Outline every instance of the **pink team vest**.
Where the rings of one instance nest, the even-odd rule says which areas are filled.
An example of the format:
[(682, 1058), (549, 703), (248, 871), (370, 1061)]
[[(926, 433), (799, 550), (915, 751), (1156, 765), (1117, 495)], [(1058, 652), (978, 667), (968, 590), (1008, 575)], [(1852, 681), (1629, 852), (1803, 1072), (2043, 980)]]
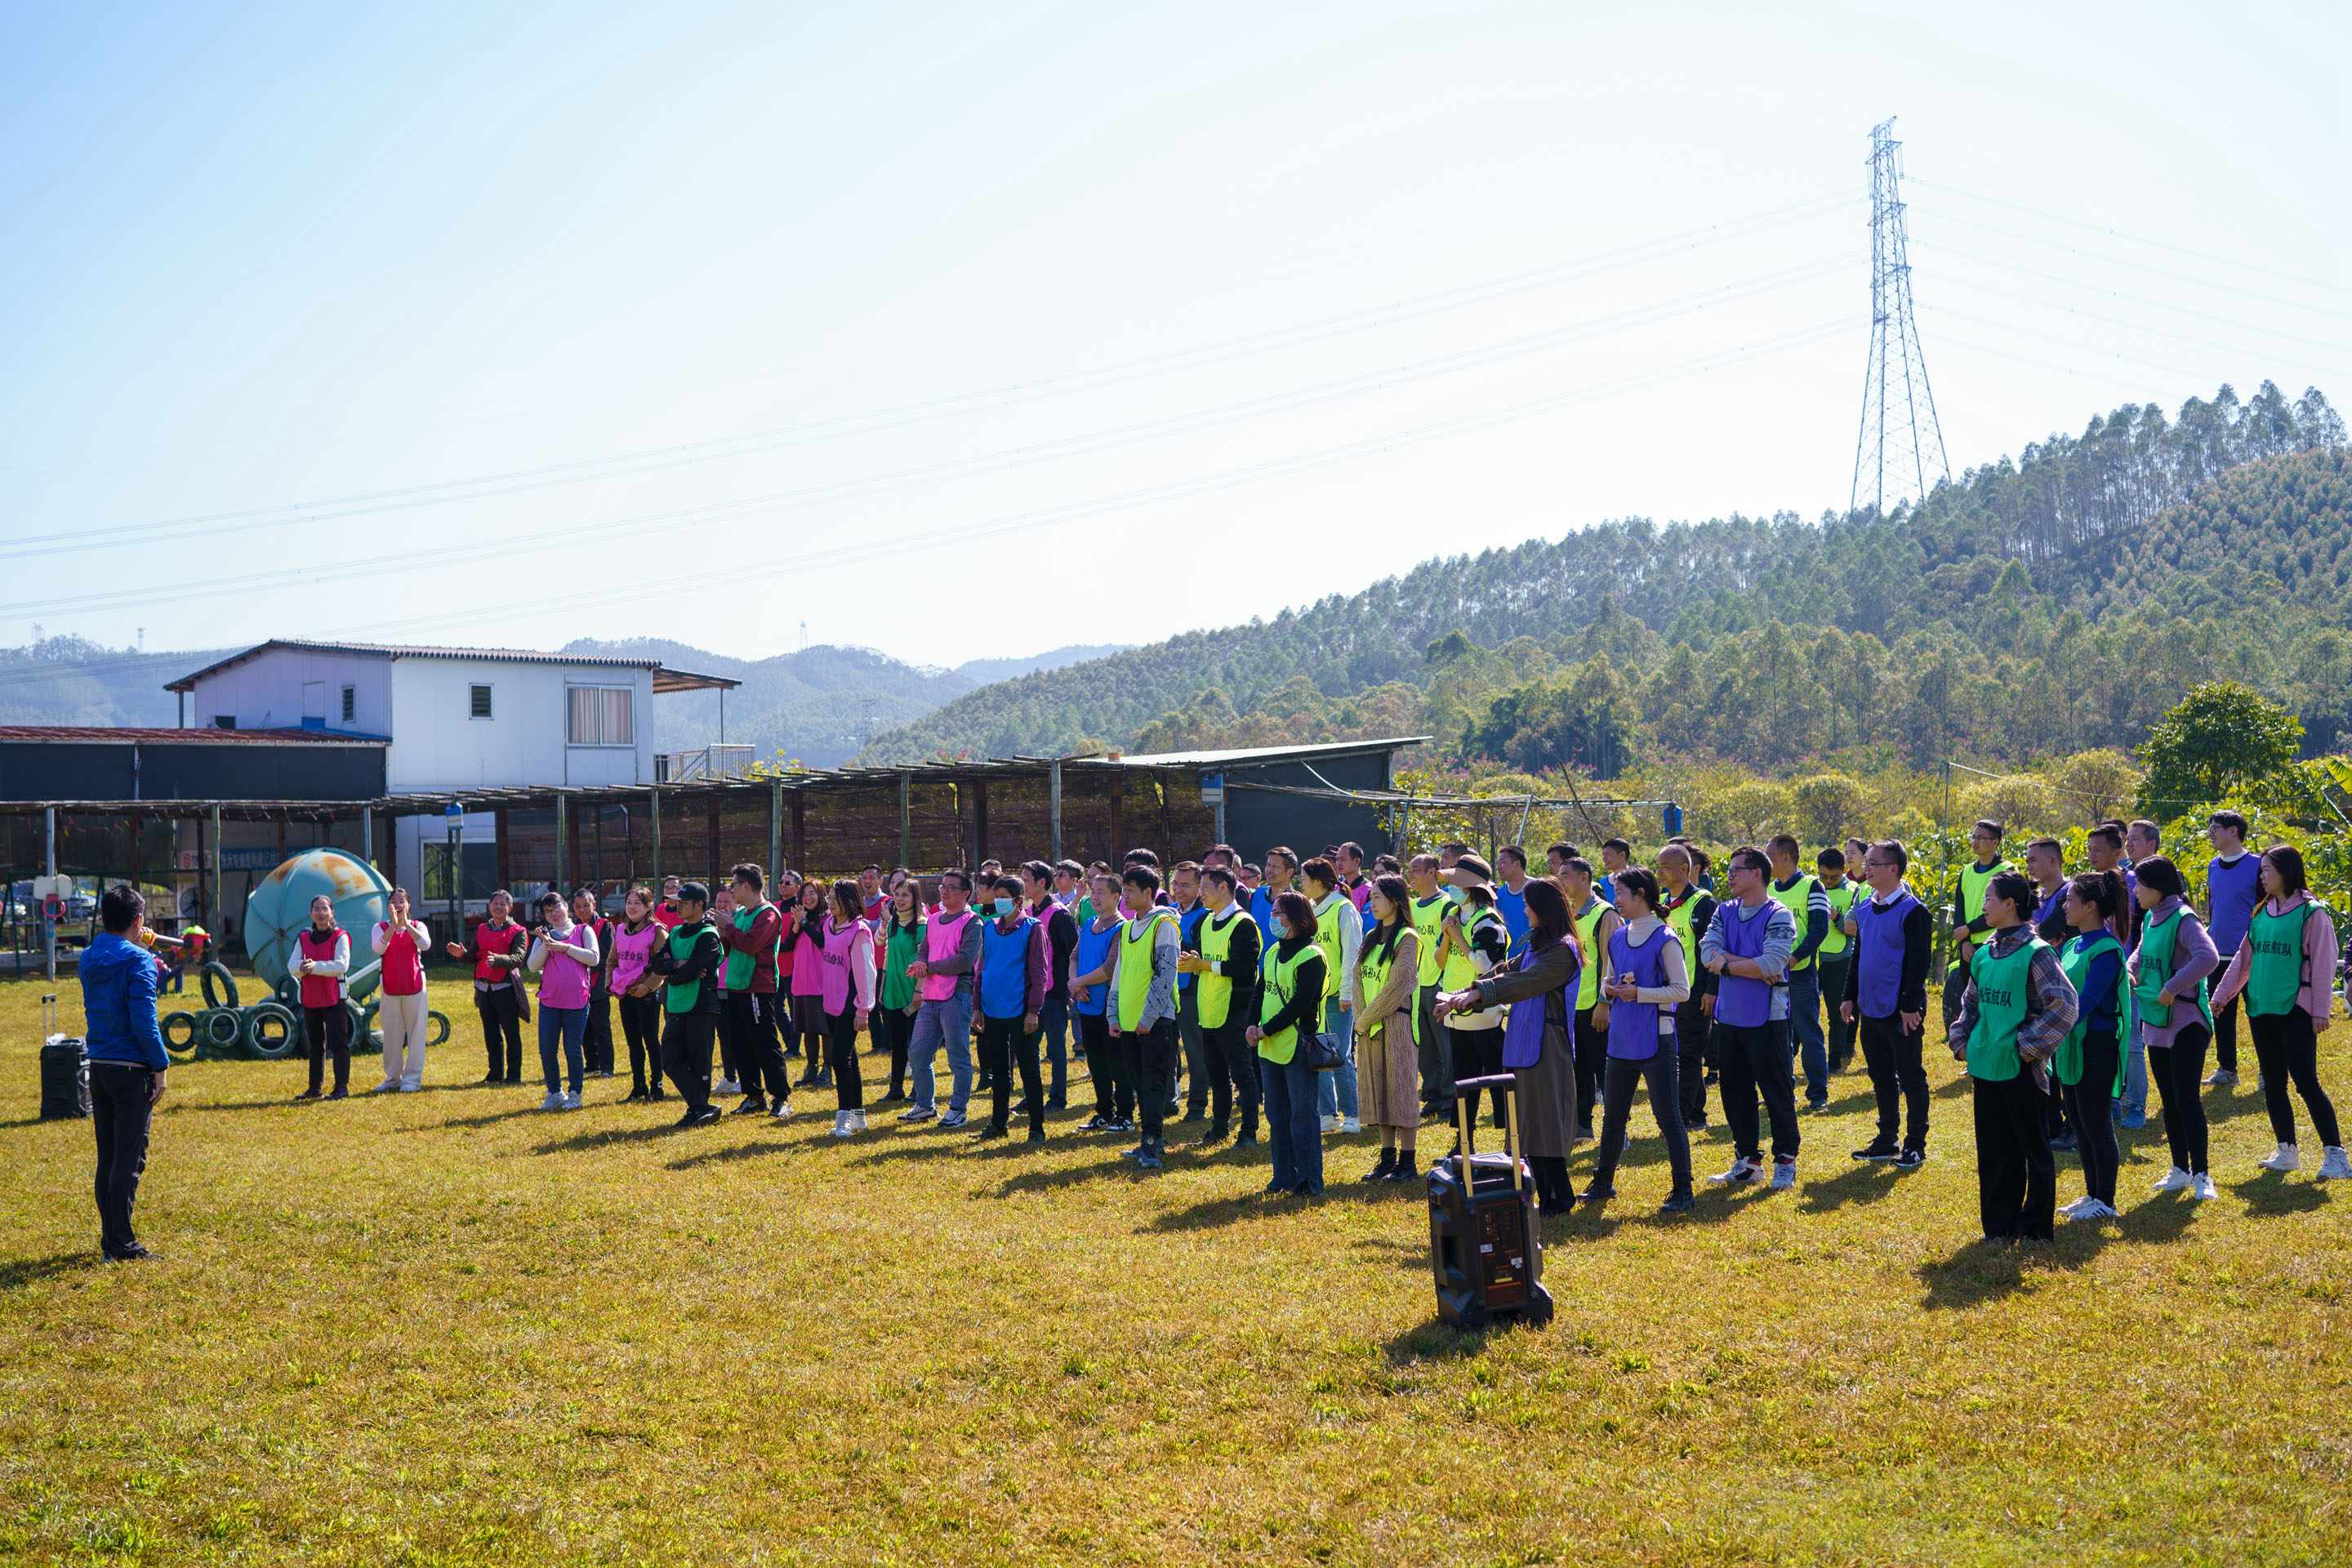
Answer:
[(861, 941), (871, 943), (871, 928), (862, 920), (846, 928), (836, 928), (828, 921), (823, 946), (822, 982), (822, 1003), (826, 1014), (836, 1016), (847, 1009), (853, 986), (853, 952)]
[[(934, 912), (928, 921), (926, 929), (926, 963), (934, 963), (953, 959), (960, 950), (962, 934), (974, 915), (968, 907), (964, 913), (951, 920)], [(934, 975), (927, 974), (921, 983), (923, 1001), (946, 1001), (953, 995), (960, 975)]]
[[(341, 975), (314, 975), (306, 973), (299, 978), (299, 1000), (305, 1008), (323, 1008), (335, 1006), (342, 1000), (344, 979)], [(309, 962), (333, 962), (338, 942), (345, 934), (337, 927), (320, 934), (314, 927), (306, 927), (299, 934), (298, 940), (302, 957)]]
[(619, 994), (644, 977), (654, 945), (667, 933), (659, 922), (649, 920), (642, 931), (633, 935), (623, 922), (612, 926), (612, 937), (615, 956), (610, 984), (613, 994)]
[[(591, 989), (591, 976), (588, 968), (569, 954), (551, 950), (542, 964), (540, 994), (541, 1005), (560, 1009), (583, 1008), (588, 1004)], [(559, 939), (579, 945), (578, 935), (582, 928), (575, 924)]]

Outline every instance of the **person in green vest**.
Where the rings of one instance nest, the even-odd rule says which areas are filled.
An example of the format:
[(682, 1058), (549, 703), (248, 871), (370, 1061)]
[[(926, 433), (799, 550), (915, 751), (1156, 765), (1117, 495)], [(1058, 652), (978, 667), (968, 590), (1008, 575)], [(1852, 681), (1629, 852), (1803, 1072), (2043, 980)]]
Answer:
[(1827, 1011), (1827, 1071), (1832, 1077), (1846, 1070), (1853, 1055), (1858, 1026), (1843, 1017), (1841, 1005), (1846, 992), (1853, 956), (1853, 906), (1865, 892), (1860, 882), (1847, 877), (1848, 858), (1841, 848), (1826, 847), (1816, 856), (1817, 877), (1829, 910), (1829, 926), (1815, 954), (1820, 980), (1819, 992)]
[(1982, 915), (1982, 896), (1992, 876), (2013, 868), (2000, 856), (2005, 829), (2000, 822), (1986, 818), (1974, 823), (1969, 839), (1975, 863), (1961, 869), (1953, 885), (1949, 912), (1954, 936), (1953, 961), (1944, 984), (1944, 1017), (1953, 1018), (1970, 973), (1969, 963), (1974, 946), (1990, 930)]
[(1769, 894), (1789, 910), (1797, 933), (1787, 977), (1792, 1088), (1798, 1061), (1801, 1059), (1806, 1092), (1804, 1110), (1818, 1114), (1828, 1103), (1828, 1058), (1821, 1013), (1822, 985), (1815, 957), (1834, 929), (1831, 907), (1820, 879), (1802, 872), (1799, 864), (1800, 846), (1793, 835), (1774, 836), (1766, 846), (1771, 874)]
[(1259, 1058), (1273, 1166), (1266, 1194), (1319, 1196), (1323, 1190), (1321, 1133), (1316, 1111), (1314, 1079), (1318, 1076), (1300, 1047), (1301, 1031), (1312, 1033), (1321, 1023), (1328, 973), (1312, 905), (1304, 895), (1292, 890), (1277, 896), (1270, 910), (1277, 939), (1263, 958), (1260, 1021), (1246, 1033)]
[(2084, 1195), (2059, 1212), (2069, 1222), (2118, 1217), (2113, 1205), (2120, 1153), (2109, 1110), (2124, 1079), (2119, 1044), (2125, 955), (2109, 925), (2124, 900), (2121, 879), (2111, 871), (2082, 874), (2064, 883), (2061, 902), (2069, 937), (2059, 950), (2062, 968), (2077, 995), (2077, 1020), (2054, 1056), (2053, 1067), (2077, 1131), (2074, 1142), (2084, 1170)]
[(885, 917), (883, 954), (877, 984), (878, 1005), (869, 1021), (890, 1055), (888, 1090), (877, 1103), (892, 1103), (905, 1100), (908, 1055), (919, 998), (919, 986), (907, 969), (924, 953), (925, 919), (919, 882), (910, 877), (896, 881), (888, 896)]
[(2001, 870), (1986, 880), (1978, 908), (1987, 939), (1974, 945), (1958, 1007), (1947, 1030), (1954, 1058), (1966, 1064), (1974, 1096), (1982, 1233), (1987, 1239), (2051, 1239), (2054, 1229), (2054, 1165), (2039, 1097), (2051, 1091), (2049, 1062), (2074, 1025), (2079, 1004), (2055, 952), (2038, 937), (2030, 922), (2036, 901), (2030, 880), (2015, 870)]
[(677, 892), (678, 922), (653, 950), (648, 968), (662, 978), (665, 1016), (662, 1043), (665, 1069), (688, 1106), (677, 1125), (682, 1128), (706, 1125), (719, 1121), (721, 1113), (710, 1103), (712, 1045), (722, 1001), (716, 983), (725, 953), (719, 932), (709, 918), (709, 890), (703, 883), (682, 882)]
[(1566, 860), (1560, 880), (1580, 952), (1585, 955), (1573, 1004), (1574, 1068), (1576, 1079), (1577, 1142), (1594, 1138), (1593, 1119), (1607, 1056), (1610, 1007), (1601, 990), (1603, 956), (1622, 917), (1598, 895), (1593, 867), (1580, 855)]
[(2150, 1079), (2158, 1092), (2172, 1168), (2155, 1184), (2158, 1192), (2189, 1191), (2200, 1202), (2219, 1195), (2209, 1172), (2210, 1131), (2201, 1099), (2205, 1058), (2213, 1034), (2206, 977), (2219, 970), (2219, 952), (2195, 910), (2187, 905), (2185, 882), (2170, 858), (2158, 854), (2134, 866), (2135, 896), (2141, 913), (2138, 940), (2127, 968)]
[(1409, 858), (1403, 875), (1408, 887), (1407, 919), (1419, 938), (1413, 1019), (1421, 1088), (1421, 1120), (1451, 1119), (1454, 1076), (1450, 1045), (1433, 1013), (1441, 966), (1440, 942), (1444, 922), (1452, 907), (1440, 883), (1438, 858), (1423, 853)]
[(2347, 1160), (2332, 1101), (2318, 1082), (2315, 1039), (2329, 1027), (2332, 984), (2340, 952), (2330, 911), (2310, 896), (2302, 855), (2293, 847), (2277, 846), (2263, 853), (2259, 886), (2263, 898), (2212, 1000), (2216, 1010), (2242, 994), (2277, 1148), (2261, 1168), (2283, 1174), (2299, 1169), (2300, 1160), (2289, 1087), (2302, 1096), (2324, 1149), (2318, 1180), (2352, 1178), (2352, 1160)]

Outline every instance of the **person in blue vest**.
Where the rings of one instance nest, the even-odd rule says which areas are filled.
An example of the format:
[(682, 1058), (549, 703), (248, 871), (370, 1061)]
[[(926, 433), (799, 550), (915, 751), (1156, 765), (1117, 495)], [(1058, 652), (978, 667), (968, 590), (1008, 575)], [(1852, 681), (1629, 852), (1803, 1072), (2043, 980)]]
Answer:
[(1656, 878), (1647, 870), (1625, 866), (1612, 874), (1620, 923), (1609, 937), (1601, 991), (1612, 1005), (1600, 1145), (1593, 1177), (1580, 1201), (1596, 1206), (1616, 1196), (1614, 1176), (1623, 1147), (1634, 1088), (1645, 1081), (1652, 1111), (1666, 1146), (1674, 1186), (1658, 1212), (1666, 1215), (1688, 1212), (1693, 1206), (1691, 1157), (1680, 1114), (1679, 1062), (1675, 1030), (1675, 1008), (1690, 996), (1689, 971), (1677, 932), (1658, 915), (1659, 890)]
[(1979, 915), (1988, 934), (1969, 953), (1969, 978), (1946, 1035), (1955, 1059), (1966, 1064), (1973, 1092), (1982, 1235), (1988, 1239), (2051, 1240), (2054, 1226), (2055, 1174), (2040, 1099), (2053, 1088), (2049, 1064), (2075, 1024), (2079, 1002), (2055, 952), (2034, 932), (2030, 919), (2038, 901), (2031, 882), (2021, 872), (2008, 868), (1992, 874), (1982, 890)]
[[(2238, 811), (2223, 809), (2210, 814), (2207, 836), (2214, 852), (2207, 867), (2208, 910), (2207, 927), (2225, 969), (2236, 955), (2249, 932), (2254, 910), (2263, 901), (2261, 858), (2245, 849), (2246, 818)], [(2238, 1025), (2240, 994), (2232, 991), (2225, 1004), (2216, 995), (2214, 1028), (2215, 1068), (2206, 1081), (2207, 1087), (2226, 1087), (2238, 1082)]]
[(1249, 889), (1248, 910), (1260, 927), (1263, 948), (1270, 949), (1278, 939), (1276, 928), (1275, 907), (1282, 894), (1294, 890), (1294, 881), (1299, 864), (1298, 857), (1287, 846), (1276, 846), (1267, 849), (1260, 880)]
[(1045, 1142), (1045, 1098), (1041, 1084), (1038, 1048), (1045, 997), (1050, 988), (1051, 944), (1045, 925), (1027, 910), (1024, 885), (1019, 877), (1000, 875), (991, 891), (987, 922), (982, 926), (978, 989), (982, 1027), (980, 1051), (992, 1096), (991, 1121), (972, 1137), (979, 1142), (1007, 1136), (1010, 1079), (1016, 1067), (1020, 1072), (1032, 1145)]
[(1132, 1128), (1133, 1089), (1121, 1072), (1120, 1052), (1114, 1047), (1109, 1028), (1109, 985), (1115, 966), (1117, 944), (1124, 930), (1118, 879), (1106, 870), (1091, 874), (1071, 960), (1070, 993), (1081, 1046), (1096, 1097), (1096, 1113), (1079, 1127), (1081, 1131), (1123, 1133)]
[(132, 1217), (147, 1159), (152, 1109), (163, 1095), (169, 1064), (157, 1016), (158, 974), (142, 894), (125, 883), (105, 889), (99, 901), (100, 933), (83, 952), (78, 967), (85, 1014), (85, 1038), (97, 1155), (95, 1192), (100, 1224), (100, 1256), (109, 1262), (134, 1262), (152, 1256), (136, 1236)]
[(1701, 964), (1717, 979), (1715, 1033), (1721, 1059), (1720, 1088), (1724, 1111), (1735, 1140), (1735, 1159), (1725, 1172), (1709, 1179), (1712, 1185), (1735, 1186), (1757, 1181), (1764, 1173), (1759, 1124), (1759, 1096), (1770, 1123), (1773, 1149), (1770, 1185), (1775, 1192), (1794, 1189), (1800, 1142), (1788, 1050), (1788, 964), (1797, 939), (1795, 921), (1787, 908), (1769, 894), (1769, 861), (1761, 848), (1743, 845), (1726, 859), (1727, 900), (1719, 903), (1701, 944)]
[(1497, 879), (1492, 888), (1496, 910), (1503, 920), (1508, 940), (1506, 960), (1517, 958), (1526, 951), (1529, 924), (1525, 891), (1529, 879), (1526, 852), (1519, 845), (1505, 845), (1496, 853)]
[(1595, 883), (1595, 889), (1601, 898), (1613, 908), (1615, 904), (1615, 879), (1630, 867), (1631, 861), (1631, 845), (1623, 837), (1612, 837), (1602, 841), (1600, 847), (1601, 871)]
[(1861, 1047), (1876, 1101), (1877, 1131), (1872, 1142), (1853, 1153), (1856, 1161), (1893, 1163), (1901, 1171), (1914, 1171), (1925, 1163), (1930, 1100), (1922, 1058), (1932, 939), (1932, 915), (1905, 885), (1908, 852), (1898, 840), (1885, 840), (1866, 847), (1861, 869), (1871, 894), (1853, 908), (1855, 954), (1841, 1006), (1844, 1018), (1858, 1025)]

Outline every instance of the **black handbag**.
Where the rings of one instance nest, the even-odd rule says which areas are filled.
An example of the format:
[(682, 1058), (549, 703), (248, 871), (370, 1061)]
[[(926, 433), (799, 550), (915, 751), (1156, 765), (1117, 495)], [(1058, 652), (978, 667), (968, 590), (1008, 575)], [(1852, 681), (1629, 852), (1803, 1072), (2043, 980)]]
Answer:
[(1335, 1071), (1343, 1065), (1345, 1055), (1332, 1036), (1321, 1033), (1308, 1034), (1302, 1030), (1298, 1033), (1297, 1049), (1300, 1058), (1308, 1068), (1317, 1072)]

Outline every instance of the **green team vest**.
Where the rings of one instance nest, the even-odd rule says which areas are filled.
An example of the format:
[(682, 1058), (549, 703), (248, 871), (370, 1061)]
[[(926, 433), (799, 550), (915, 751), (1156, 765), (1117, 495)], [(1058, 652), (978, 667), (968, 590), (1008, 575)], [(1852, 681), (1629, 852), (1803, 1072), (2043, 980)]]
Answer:
[[(734, 951), (730, 948), (725, 962), (726, 987), (730, 991), (747, 991), (750, 987), (756, 961), (756, 954)], [(731, 918), (732, 928), (740, 933), (747, 931), (757, 917), (758, 910), (738, 909)]]
[[(698, 979), (685, 984), (668, 984), (663, 989), (667, 1012), (675, 1015), (693, 1012), (698, 1000), (703, 982)], [(698, 936), (707, 928), (707, 922), (675, 928), (667, 940), (674, 962), (682, 963), (691, 956)]]
[(1440, 973), (1437, 953), (1437, 945), (1443, 919), (1447, 908), (1447, 901), (1441, 893), (1410, 900), (1408, 915), (1420, 940), (1416, 981), (1417, 986), (1425, 987), (1437, 984)]
[(910, 927), (890, 921), (878, 996), (883, 1008), (900, 1011), (916, 999), (917, 983), (906, 973), (908, 964), (921, 957), (924, 951), (925, 923), (919, 919)]
[[(2070, 942), (2058, 950), (2061, 969), (2079, 996), (2093, 960), (2103, 951), (2112, 950), (2122, 962), (2122, 949), (2110, 931), (2101, 928), (2095, 940), (2084, 946)], [(2080, 1083), (2084, 1070), (2083, 1044), (2087, 1033), (2088, 1010), (2086, 1006), (2053, 1057), (2053, 1068), (2061, 1082), (2070, 1086)], [(2127, 1053), (2118, 1049), (2115, 1084), (2109, 1090), (2110, 1096), (2122, 1094)]]
[(1122, 935), (1117, 977), (1118, 1025), (1122, 1030), (1133, 1030), (1139, 1024), (1151, 983), (1151, 939), (1163, 919), (1176, 918), (1167, 909), (1156, 906), (1147, 916), (1127, 921)]
[(1610, 907), (1596, 896), (1589, 900), (1584, 909), (1571, 917), (1584, 956), (1575, 1005), (1577, 1011), (1584, 1011), (1596, 1006), (1602, 959), (1598, 943), (1598, 930), (1601, 920)]
[[(1796, 933), (1795, 943), (1801, 944), (1808, 926), (1811, 892), (1819, 880), (1809, 874), (1801, 873), (1792, 887), (1782, 889), (1775, 879), (1767, 886), (1770, 897), (1790, 913)], [(1791, 973), (1812, 968), (1813, 959), (1809, 957), (1801, 960), (1793, 960), (1789, 966)], [(1816, 952), (1825, 953), (1829, 951), (1827, 938)], [(1836, 931), (1832, 920), (1832, 931)]]
[[(2006, 859), (2000, 859), (1979, 870), (1972, 862), (1962, 869), (1960, 875), (1961, 900), (1960, 906), (1961, 922), (1964, 926), (1982, 914), (1985, 896), (1993, 877), (2011, 868)], [(1960, 967), (1957, 962), (1953, 968)]]
[[(2144, 925), (2139, 946), (2140, 983), (2132, 989), (2140, 1022), (2163, 1028), (2171, 1023), (2172, 1006), (2158, 1000), (2162, 988), (2175, 969), (2176, 945), (2180, 918), (2186, 908), (2185, 904), (2162, 922)], [(2198, 1012), (2210, 1030), (2212, 1023), (2205, 982), (2200, 980), (2197, 994)]]
[(2244, 991), (2250, 1016), (2283, 1016), (2295, 1007), (2305, 971), (2305, 925), (2315, 903), (2307, 897), (2293, 910), (2281, 915), (2269, 914), (2267, 901), (2254, 912), (2248, 938), (2249, 958), (2248, 977)]
[[(1234, 983), (1228, 974), (1211, 973), (1194, 976), (1198, 1023), (1204, 1028), (1219, 1028), (1228, 1020)], [(1221, 966), (1230, 956), (1234, 931), (1237, 922), (1249, 917), (1237, 902), (1229, 906), (1221, 917), (1214, 913), (1205, 916), (1197, 930), (1201, 958)]]
[[(1261, 1026), (1273, 1018), (1298, 992), (1298, 971), (1309, 955), (1321, 956), (1318, 943), (1306, 942), (1287, 960), (1272, 956), (1266, 965), (1260, 1021)], [(1264, 1034), (1257, 1046), (1260, 1058), (1278, 1065), (1286, 1065), (1293, 1058), (1297, 1047), (1297, 1030), (1295, 1026)]]
[(1343, 940), (1339, 922), (1342, 918), (1357, 920), (1360, 928), (1361, 917), (1345, 895), (1335, 892), (1330, 896), (1328, 910), (1318, 906), (1316, 912), (1317, 925), (1316, 941), (1325, 956), (1327, 970), (1327, 1002), (1338, 999), (1341, 982)]
[(1830, 904), (1831, 918), (1828, 934), (1816, 951), (1817, 957), (1826, 960), (1843, 955), (1847, 950), (1851, 940), (1839, 923), (1851, 913), (1859, 893), (1859, 885), (1848, 879), (1834, 888), (1824, 887), (1824, 893)]
[[(1443, 988), (1448, 991), (1457, 991), (1470, 986), (1477, 977), (1473, 960), (1465, 952), (1448, 954), (1443, 967), (1440, 982)], [(1475, 933), (1485, 923), (1499, 921), (1500, 917), (1490, 909), (1475, 910), (1462, 927), (1465, 939)]]
[(1977, 1016), (1966, 1044), (1967, 1068), (1971, 1077), (1989, 1081), (2005, 1081), (2018, 1077), (2023, 1066), (2016, 1049), (2016, 1036), (2027, 1016), (2030, 989), (2029, 973), (2035, 952), (2047, 946), (2038, 936), (2032, 936), (2004, 958), (1993, 958), (1989, 942), (1979, 946), (1969, 962), (1977, 993)]

